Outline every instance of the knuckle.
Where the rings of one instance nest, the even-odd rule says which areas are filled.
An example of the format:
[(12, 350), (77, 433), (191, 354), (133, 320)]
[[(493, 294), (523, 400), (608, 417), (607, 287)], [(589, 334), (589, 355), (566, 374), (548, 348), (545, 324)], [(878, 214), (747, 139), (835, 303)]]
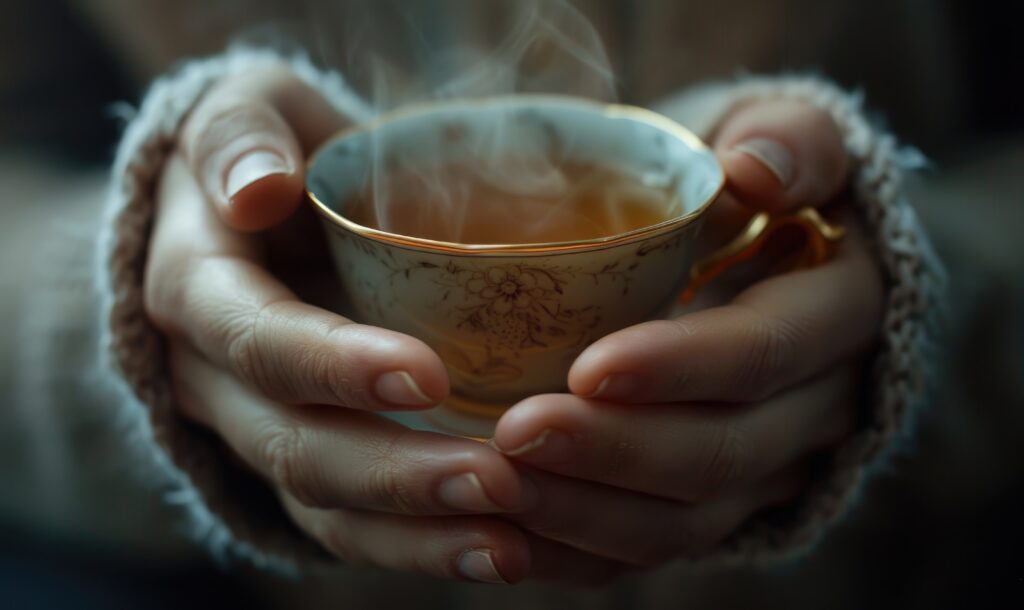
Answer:
[(268, 321), (273, 315), (274, 303), (267, 303), (262, 305), (245, 320), (239, 321), (222, 332), (226, 334), (225, 341), (228, 362), (242, 378), (253, 384), (261, 391), (269, 395), (274, 395), (280, 388), (275, 373), (276, 367), (272, 366), (271, 352), (266, 344), (270, 325)]
[(309, 433), (299, 426), (292, 423), (280, 422), (269, 425), (259, 436), (256, 449), (259, 460), (264, 466), (269, 477), (278, 487), (293, 497), (303, 506), (318, 507), (326, 505), (323, 492), (310, 476), (313, 466)]
[[(366, 368), (362, 363), (359, 353), (340, 354), (334, 350), (326, 350), (314, 357), (311, 367), (315, 381), (320, 387), (325, 389), (331, 399), (337, 404), (352, 408), (365, 409), (371, 408), (374, 402), (364, 381)], [(343, 340), (338, 336), (344, 327), (338, 327), (328, 333), (325, 343), (329, 345), (345, 344)]]
[[(665, 391), (671, 396), (679, 396), (684, 395), (690, 387), (695, 377), (693, 359), (678, 355), (672, 359), (672, 367), (663, 380), (665, 384)], [(692, 340), (698, 329), (692, 320), (685, 318), (681, 318), (670, 321), (664, 328), (673, 346), (686, 346)]]
[(603, 470), (600, 474), (612, 480), (626, 478), (635, 473), (642, 471), (645, 465), (651, 462), (650, 457), (651, 451), (650, 442), (646, 440), (640, 430), (625, 428), (618, 432), (617, 438), (613, 438), (607, 447), (606, 458), (603, 463)]
[(211, 98), (196, 118), (197, 142), (206, 144), (223, 143), (226, 138), (231, 138), (242, 133), (244, 128), (265, 127), (272, 124), (276, 125), (273, 111), (264, 101), (248, 99), (235, 95), (224, 95)]
[(262, 99), (248, 97), (235, 92), (211, 96), (189, 121), (184, 130), (183, 149), (193, 167), (203, 167), (211, 161), (235, 155), (245, 149), (270, 144), (273, 136), (288, 132), (287, 126), (275, 109)]
[(801, 118), (808, 127), (808, 131), (818, 136), (820, 149), (816, 150), (815, 159), (820, 166), (820, 172), (829, 178), (828, 189), (830, 195), (841, 186), (844, 180), (849, 162), (843, 139), (842, 131), (830, 113), (816, 106), (805, 103), (801, 113)]
[(401, 436), (381, 445), (377, 450), (377, 454), (365, 472), (363, 480), (363, 495), (368, 498), (371, 505), (404, 514), (418, 514), (424, 512), (426, 506), (420, 495), (415, 490), (413, 483), (419, 477), (407, 477), (408, 470), (413, 462), (407, 458), (406, 453), (401, 447)]
[(323, 354), (316, 358), (316, 361), (312, 364), (316, 381), (318, 385), (326, 390), (333, 403), (352, 408), (359, 406), (349, 390), (354, 386), (353, 381), (344, 367), (338, 365), (336, 358), (331, 355)]
[(253, 324), (249, 324), (227, 338), (227, 354), (229, 362), (244, 379), (255, 382), (259, 386), (264, 385), (258, 382), (263, 377), (259, 371), (266, 369), (261, 362), (260, 351), (257, 345)]
[(677, 362), (668, 376), (667, 382), (667, 390), (670, 396), (676, 397), (685, 395), (685, 392), (691, 388), (693, 380), (692, 364), (681, 362)]
[(785, 374), (795, 360), (797, 351), (799, 334), (796, 322), (772, 319), (760, 314), (754, 314), (752, 322), (748, 327), (745, 338), (746, 350), (741, 358), (736, 377), (739, 382), (735, 386), (740, 399), (753, 400), (760, 400), (766, 397), (778, 386), (781, 376)]
[(696, 493), (690, 500), (699, 500), (714, 494), (730, 484), (742, 478), (747, 467), (748, 451), (746, 436), (740, 426), (730, 423), (711, 425), (707, 443), (698, 462), (698, 479)]

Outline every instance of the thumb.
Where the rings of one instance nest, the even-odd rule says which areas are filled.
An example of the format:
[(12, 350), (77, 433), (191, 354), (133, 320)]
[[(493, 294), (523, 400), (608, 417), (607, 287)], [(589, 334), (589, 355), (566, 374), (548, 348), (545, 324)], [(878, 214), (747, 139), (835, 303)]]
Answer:
[(743, 106), (728, 116), (718, 130), (712, 144), (727, 176), (729, 189), (742, 203), (770, 212), (781, 212), (808, 205), (819, 206), (828, 202), (846, 185), (848, 162), (841, 134), (831, 117), (824, 111), (807, 103), (791, 100), (763, 100)]
[(258, 231), (274, 226), (292, 214), (301, 202), (304, 189), (304, 153), (347, 123), (320, 95), (284, 68), (264, 69), (226, 80), (209, 91), (192, 112), (181, 133), (179, 144), (197, 181), (226, 224), (240, 231)]

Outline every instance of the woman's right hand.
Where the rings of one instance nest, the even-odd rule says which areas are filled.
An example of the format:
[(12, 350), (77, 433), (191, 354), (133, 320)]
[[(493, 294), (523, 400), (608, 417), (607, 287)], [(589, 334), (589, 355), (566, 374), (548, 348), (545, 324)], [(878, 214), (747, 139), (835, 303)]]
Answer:
[(372, 413), (378, 411), (428, 408), (446, 397), (449, 390), (446, 371), (438, 356), (421, 341), (389, 330), (361, 325), (301, 300), (296, 294), (322, 294), (319, 287), (336, 285), (319, 226), (302, 205), (304, 159), (315, 146), (346, 123), (322, 97), (281, 66), (224, 81), (208, 92), (189, 116), (155, 194), (158, 207), (145, 276), (145, 306), (150, 317), (167, 337), (168, 356), (177, 403), (185, 416), (214, 431), (250, 468), (272, 485), (285, 508), (300, 528), (346, 562), (488, 582), (516, 582), (530, 574), (531, 545), (548, 559), (531, 574), (559, 579), (558, 566), (586, 560), (581, 552), (544, 543), (495, 515), (526, 507), (530, 494), (514, 467), (497, 451), (471, 440), (413, 431)]

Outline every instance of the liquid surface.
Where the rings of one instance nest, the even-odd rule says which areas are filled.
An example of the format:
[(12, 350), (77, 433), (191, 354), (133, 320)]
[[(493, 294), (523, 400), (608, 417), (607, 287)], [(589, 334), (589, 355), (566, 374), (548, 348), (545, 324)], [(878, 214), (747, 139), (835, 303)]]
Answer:
[(521, 244), (587, 240), (615, 235), (657, 224), (681, 214), (682, 204), (665, 189), (646, 186), (635, 177), (598, 165), (565, 165), (557, 167), (530, 167), (510, 162), (506, 167), (472, 168), (461, 166), (443, 166), (427, 170), (400, 170), (378, 178), (359, 196), (345, 203), (341, 212), (355, 223), (397, 234), (435, 240), (468, 244)]

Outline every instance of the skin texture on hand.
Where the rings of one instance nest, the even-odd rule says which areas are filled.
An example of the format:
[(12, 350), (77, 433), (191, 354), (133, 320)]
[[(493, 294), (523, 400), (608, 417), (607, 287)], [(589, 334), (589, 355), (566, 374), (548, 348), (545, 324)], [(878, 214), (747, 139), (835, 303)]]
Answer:
[[(270, 70), (223, 82), (201, 101), (184, 126), (179, 146), (166, 167), (157, 192), (157, 214), (146, 273), (146, 311), (166, 335), (175, 393), (184, 414), (214, 431), (255, 472), (272, 485), (296, 523), (327, 548), (353, 562), (424, 571), (446, 577), (515, 582), (529, 571), (528, 537), (517, 528), (491, 515), (519, 508), (524, 499), (520, 477), (509, 461), (491, 448), (469, 440), (410, 431), (369, 413), (376, 410), (429, 408), (448, 394), (448, 380), (440, 359), (420, 341), (394, 332), (360, 325), (299, 299), (291, 287), (269, 271), (268, 261), (279, 259), (273, 248), (302, 251), (294, 246), (310, 239), (304, 232), (285, 235), (302, 194), (303, 159), (308, 150), (343, 124), (342, 117), (317, 118), (328, 110), (323, 100), (285, 70)], [(292, 263), (305, 272), (324, 264), (322, 278), (330, 277), (326, 256)], [(280, 165), (244, 162), (252, 153), (281, 159)], [(231, 177), (241, 163), (250, 183), (241, 187)]]
[[(576, 493), (578, 498), (543, 504), (548, 510), (517, 515), (520, 522), (560, 541), (624, 563), (648, 565), (676, 557), (704, 554), (758, 511), (792, 501), (804, 489), (807, 458), (842, 441), (853, 431), (859, 398), (857, 390), (861, 363), (876, 342), (881, 322), (884, 288), (866, 239), (852, 215), (841, 211), (850, 232), (834, 259), (821, 267), (766, 277), (746, 287), (724, 303), (670, 320), (651, 321), (608, 335), (587, 348), (572, 366), (568, 381), (572, 394), (536, 396), (517, 404), (499, 420), (493, 445), (532, 471), (544, 500)], [(847, 181), (847, 162), (838, 131), (825, 112), (798, 102), (773, 100), (749, 104), (730, 113), (711, 142), (728, 175), (728, 193), (715, 206), (716, 219), (731, 227), (728, 217), (752, 208), (779, 212), (805, 205), (836, 208)], [(585, 515), (566, 507), (588, 506)], [(602, 521), (588, 519), (607, 510)], [(566, 477), (577, 480), (572, 488), (564, 483)]]
[[(207, 94), (189, 117), (157, 191), (158, 210), (146, 273), (146, 311), (166, 336), (175, 395), (184, 415), (213, 431), (274, 490), (296, 525), (345, 562), (489, 583), (511, 583), (530, 578), (577, 584), (601, 583), (622, 572), (708, 551), (760, 510), (792, 501), (807, 485), (806, 458), (843, 440), (854, 427), (858, 373), (880, 325), (883, 286), (865, 239), (854, 223), (836, 258), (822, 267), (759, 279), (715, 306), (672, 320), (653, 321), (611, 334), (589, 347), (574, 364), (567, 382), (572, 393), (530, 397), (505, 414), (490, 444), (402, 428), (373, 411), (429, 408), (448, 396), (448, 378), (439, 357), (416, 338), (350, 321), (319, 305), (331, 301), (332, 273), (301, 206), (305, 155), (345, 123), (318, 95), (281, 67), (223, 82)], [(794, 102), (772, 100), (749, 104), (730, 113), (711, 142), (728, 174), (729, 191), (715, 207), (715, 223), (724, 231), (756, 209), (779, 211), (803, 205), (835, 206), (846, 185), (847, 160), (836, 128), (822, 111)]]

